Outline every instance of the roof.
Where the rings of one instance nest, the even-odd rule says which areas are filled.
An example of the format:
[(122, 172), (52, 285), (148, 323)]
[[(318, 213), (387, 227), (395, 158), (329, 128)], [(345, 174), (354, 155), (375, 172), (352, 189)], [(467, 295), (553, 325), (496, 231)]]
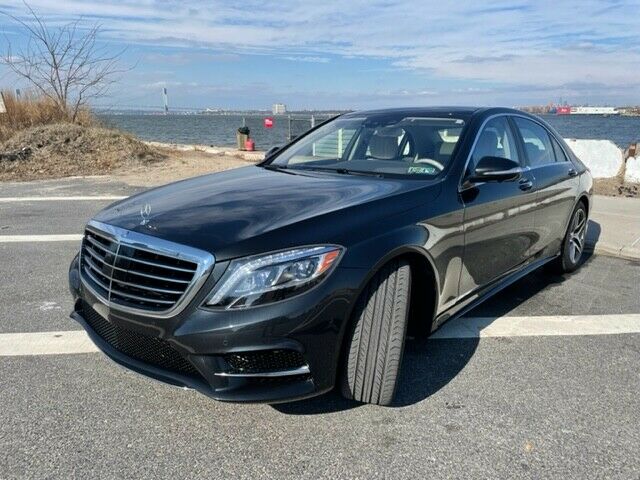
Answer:
[(397, 108), (391, 108), (370, 110), (358, 111), (353, 112), (343, 115), (346, 117), (352, 117), (366, 115), (366, 116), (387, 115), (405, 115), (428, 116), (432, 115), (437, 116), (443, 116), (445, 115), (469, 117), (478, 111), (483, 109), (478, 107), (443, 106), (436, 107), (419, 107)]

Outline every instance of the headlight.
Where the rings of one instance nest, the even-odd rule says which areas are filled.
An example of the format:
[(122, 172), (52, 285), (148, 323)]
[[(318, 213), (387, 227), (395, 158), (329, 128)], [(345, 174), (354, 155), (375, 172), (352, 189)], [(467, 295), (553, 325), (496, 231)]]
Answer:
[(324, 246), (303, 247), (285, 251), (233, 260), (227, 271), (218, 283), (205, 303), (208, 306), (230, 308), (244, 308), (282, 300), (306, 291), (321, 282), (337, 264), (343, 251), (342, 247), (330, 245)]

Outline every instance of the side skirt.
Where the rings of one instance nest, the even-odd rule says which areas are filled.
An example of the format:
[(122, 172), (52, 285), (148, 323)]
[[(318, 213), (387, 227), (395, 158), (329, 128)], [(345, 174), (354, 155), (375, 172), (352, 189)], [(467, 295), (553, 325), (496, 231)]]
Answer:
[(441, 325), (448, 321), (462, 316), (486, 300), (522, 278), (555, 259), (558, 255), (548, 257), (537, 260), (521, 269), (509, 274), (486, 287), (471, 301), (467, 299), (461, 301), (436, 317), (432, 333), (436, 331)]

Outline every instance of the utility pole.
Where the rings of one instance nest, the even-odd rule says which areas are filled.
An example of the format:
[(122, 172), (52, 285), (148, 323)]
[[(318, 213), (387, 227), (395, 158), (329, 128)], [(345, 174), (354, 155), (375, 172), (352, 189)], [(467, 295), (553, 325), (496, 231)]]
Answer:
[(167, 89), (165, 86), (163, 89), (164, 113), (165, 115), (168, 114), (168, 100)]

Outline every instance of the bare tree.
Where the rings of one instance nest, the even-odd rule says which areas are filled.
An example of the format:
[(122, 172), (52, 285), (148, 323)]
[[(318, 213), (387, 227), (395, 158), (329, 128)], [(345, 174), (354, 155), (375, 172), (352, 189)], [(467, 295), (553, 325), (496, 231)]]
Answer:
[(7, 49), (0, 61), (6, 65), (18, 76), (26, 80), (41, 94), (55, 102), (56, 106), (74, 122), (81, 108), (90, 101), (104, 96), (120, 74), (128, 70), (119, 67), (119, 62), (124, 50), (111, 54), (97, 43), (97, 38), (102, 28), (98, 23), (85, 28), (79, 20), (51, 29), (30, 6), (25, 3), (31, 18), (27, 21), (5, 13), (23, 28), (28, 37), (26, 45), (16, 50), (12, 48), (11, 42), (7, 39)]

